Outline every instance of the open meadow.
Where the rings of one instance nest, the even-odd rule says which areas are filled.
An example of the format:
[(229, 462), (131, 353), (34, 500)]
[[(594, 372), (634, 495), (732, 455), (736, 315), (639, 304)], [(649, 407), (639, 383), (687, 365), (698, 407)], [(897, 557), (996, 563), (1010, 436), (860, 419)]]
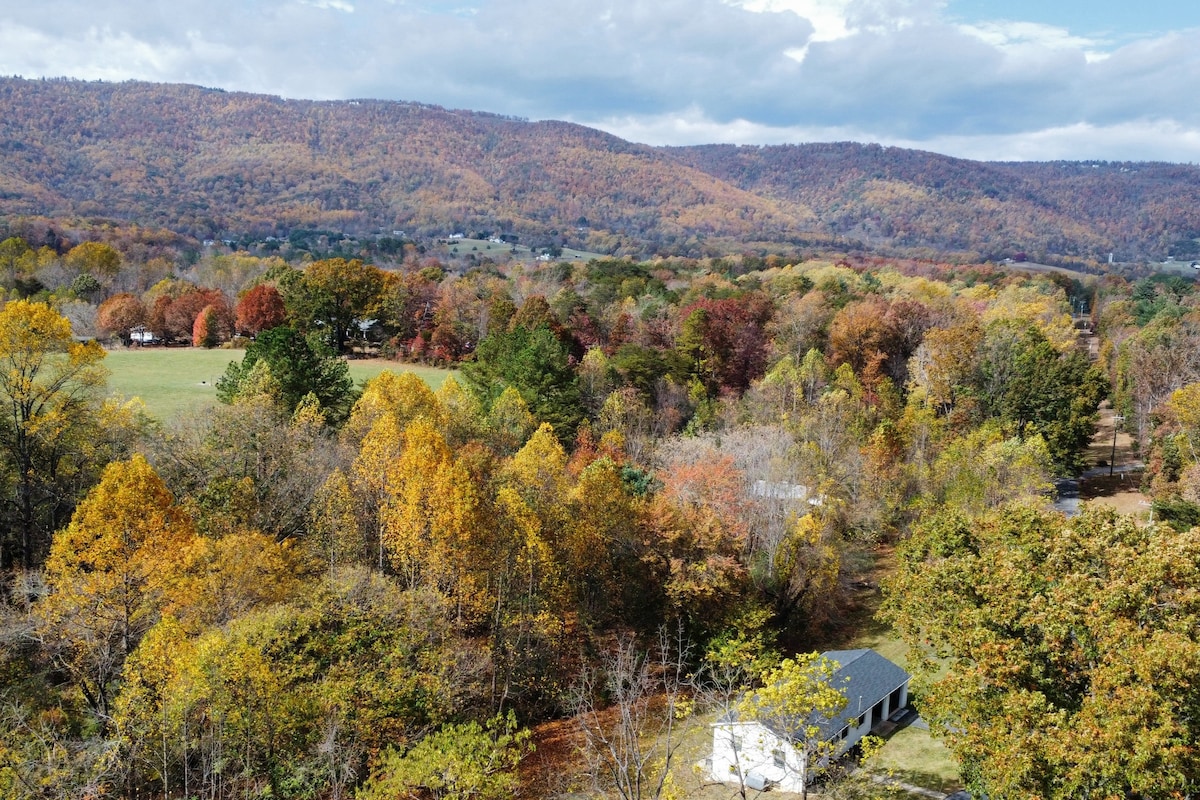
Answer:
[[(168, 421), (187, 411), (195, 410), (216, 402), (215, 384), (231, 361), (241, 361), (244, 350), (185, 348), (143, 348), (117, 349), (109, 351), (104, 363), (110, 371), (109, 390), (111, 395), (126, 398), (138, 397), (144, 402), (149, 413), (160, 421)], [(411, 371), (418, 375), (434, 389), (439, 388), (450, 370), (375, 359), (349, 361), (349, 373), (357, 386), (386, 370), (397, 372)]]

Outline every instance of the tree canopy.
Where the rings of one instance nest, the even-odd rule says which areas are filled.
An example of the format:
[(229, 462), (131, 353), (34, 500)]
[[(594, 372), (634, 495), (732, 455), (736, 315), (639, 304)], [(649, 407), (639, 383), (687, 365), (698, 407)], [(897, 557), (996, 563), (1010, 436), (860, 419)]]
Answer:
[(1200, 663), (1200, 528), (1180, 533), (1166, 525), (1146, 526), (1096, 505), (1070, 521), (1053, 512), (1017, 505), (972, 520), (952, 510), (925, 521), (900, 551), (900, 571), (888, 584), (885, 617), (903, 634), (922, 673), (922, 713), (956, 753), (974, 792), (994, 798), (1177, 797), (1195, 793), (1199, 787), (1200, 693), (1193, 677)]

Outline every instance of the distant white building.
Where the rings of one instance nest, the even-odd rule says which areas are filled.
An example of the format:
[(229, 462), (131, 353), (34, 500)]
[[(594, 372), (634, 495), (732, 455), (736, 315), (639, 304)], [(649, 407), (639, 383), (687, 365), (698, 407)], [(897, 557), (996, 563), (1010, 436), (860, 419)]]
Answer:
[[(760, 790), (771, 787), (790, 792), (801, 792), (805, 775), (810, 783), (814, 772), (803, 762), (804, 758), (786, 732), (795, 729), (795, 725), (781, 725), (779, 720), (757, 719), (740, 719), (734, 711), (713, 724), (713, 741), (710, 772), (714, 780), (725, 783), (743, 783), (748, 787)], [(844, 753), (908, 704), (909, 673), (871, 649), (826, 652), (822, 655), (838, 665), (830, 684), (842, 688), (847, 698), (846, 708), (833, 719), (818, 721), (823, 741), (831, 743), (833, 758)]]
[(821, 496), (812, 494), (808, 486), (775, 481), (757, 480), (751, 484), (751, 495), (758, 497), (789, 501), (797, 503), (805, 502), (813, 506), (821, 506), (823, 501)]
[(151, 344), (158, 341), (158, 337), (144, 326), (136, 326), (130, 330), (130, 341), (134, 343), (143, 344)]

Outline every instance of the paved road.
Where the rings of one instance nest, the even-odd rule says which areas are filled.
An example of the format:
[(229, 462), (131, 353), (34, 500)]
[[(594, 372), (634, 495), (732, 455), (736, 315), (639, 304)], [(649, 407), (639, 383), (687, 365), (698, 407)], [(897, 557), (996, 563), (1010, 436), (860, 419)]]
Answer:
[(1080, 496), (1080, 480), (1076, 479), (1064, 479), (1054, 482), (1057, 496), (1054, 502), (1054, 508), (1069, 517), (1079, 514)]

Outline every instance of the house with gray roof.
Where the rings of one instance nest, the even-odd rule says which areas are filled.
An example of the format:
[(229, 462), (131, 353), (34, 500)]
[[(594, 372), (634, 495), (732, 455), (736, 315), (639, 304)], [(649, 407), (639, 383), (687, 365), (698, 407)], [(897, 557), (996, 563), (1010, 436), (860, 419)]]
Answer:
[[(712, 779), (727, 783), (740, 783), (755, 789), (774, 787), (784, 791), (800, 792), (816, 771), (809, 764), (809, 743), (794, 741), (790, 732), (805, 727), (770, 719), (742, 719), (734, 710), (713, 724), (713, 749), (709, 763)], [(829, 683), (846, 695), (846, 704), (840, 712), (830, 718), (814, 718), (811, 723), (819, 728), (821, 758), (827, 760), (841, 755), (907, 705), (910, 675), (899, 666), (870, 649), (827, 651), (822, 656), (837, 665)]]

